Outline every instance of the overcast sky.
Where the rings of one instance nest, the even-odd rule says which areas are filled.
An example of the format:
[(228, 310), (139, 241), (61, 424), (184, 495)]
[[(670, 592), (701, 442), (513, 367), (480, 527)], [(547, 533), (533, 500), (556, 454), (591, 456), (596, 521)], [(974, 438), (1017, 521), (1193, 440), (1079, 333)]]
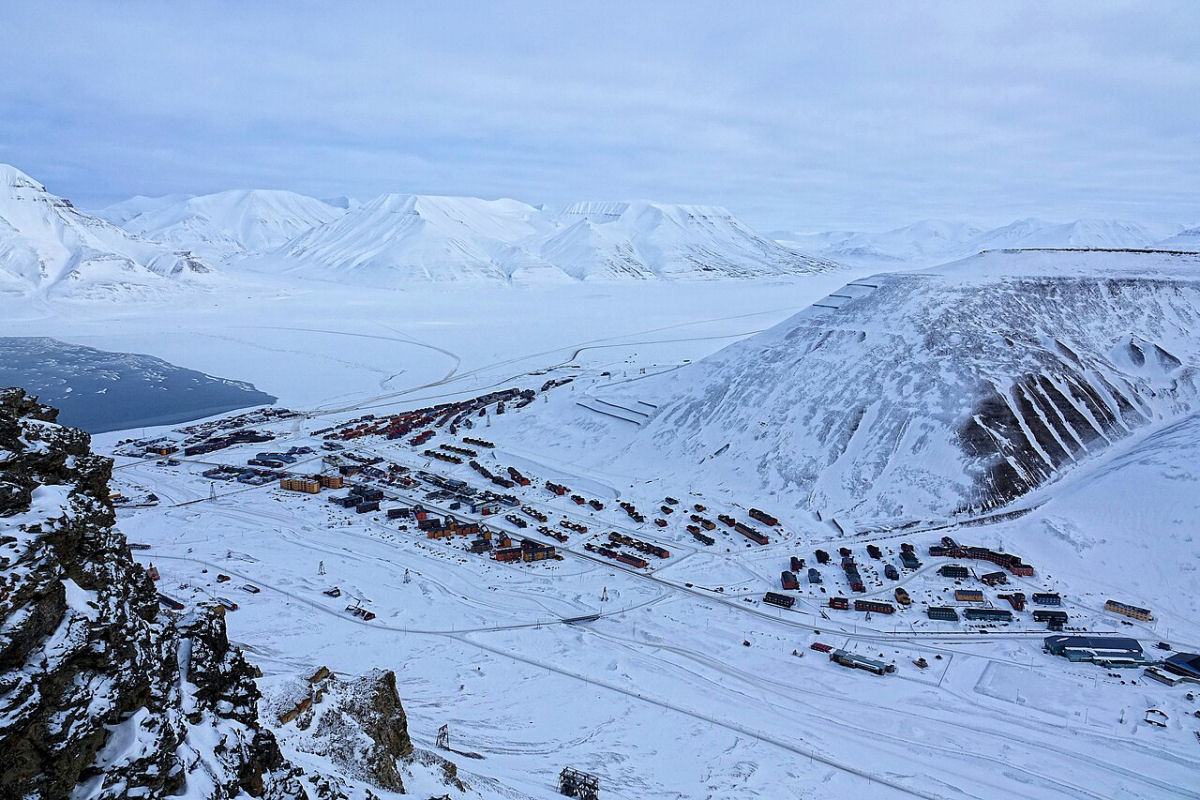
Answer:
[(386, 191), (518, 198), (532, 203), (641, 198), (725, 206), (759, 229), (883, 228), (933, 216), (995, 225), (1028, 215), (1063, 221), (1086, 216), (1200, 224), (1200, 2), (872, 3), (447, 2), (421, 3), (65, 3), (5, 3), (0, 54), (0, 161), (13, 163), (82, 207), (95, 207), (136, 194), (199, 193), (247, 187), (285, 188), (313, 195), (367, 198)]

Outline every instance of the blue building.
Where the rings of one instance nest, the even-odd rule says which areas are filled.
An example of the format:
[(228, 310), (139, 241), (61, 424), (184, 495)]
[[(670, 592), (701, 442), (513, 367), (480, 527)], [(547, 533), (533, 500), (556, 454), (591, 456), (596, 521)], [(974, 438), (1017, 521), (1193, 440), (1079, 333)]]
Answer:
[(1044, 646), (1046, 651), (1074, 662), (1089, 662), (1112, 667), (1134, 667), (1145, 663), (1146, 659), (1142, 647), (1138, 641), (1130, 638), (1081, 635), (1056, 635), (1045, 637)]
[(1200, 654), (1177, 653), (1164, 660), (1162, 666), (1169, 671), (1189, 679), (1200, 681)]

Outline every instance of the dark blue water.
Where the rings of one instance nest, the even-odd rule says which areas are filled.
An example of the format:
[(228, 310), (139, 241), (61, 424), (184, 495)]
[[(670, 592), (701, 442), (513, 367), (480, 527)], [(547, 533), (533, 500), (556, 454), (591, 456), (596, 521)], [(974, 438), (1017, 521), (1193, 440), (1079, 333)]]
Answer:
[(93, 433), (180, 423), (242, 408), (273, 404), (277, 398), (256, 389), (253, 384), (211, 376), (146, 355), (104, 351), (43, 337), (0, 337), (0, 386), (20, 386), (43, 402), (60, 409), (59, 422)]

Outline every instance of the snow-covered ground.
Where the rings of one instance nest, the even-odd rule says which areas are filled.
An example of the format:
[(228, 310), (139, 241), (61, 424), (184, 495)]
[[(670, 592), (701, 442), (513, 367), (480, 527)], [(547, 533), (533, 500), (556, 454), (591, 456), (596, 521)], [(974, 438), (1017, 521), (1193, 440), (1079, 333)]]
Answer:
[(382, 404), (409, 396), (471, 391), (531, 371), (562, 363), (609, 367), (618, 374), (700, 358), (743, 336), (769, 327), (843, 283), (847, 273), (770, 281), (722, 282), (571, 285), (517, 288), (492, 285), (459, 288), (453, 291), (361, 289), (326, 282), (246, 278), (228, 293), (184, 296), (155, 303), (44, 305), (15, 300), (0, 304), (0, 335), (50, 335), (72, 343), (157, 356), (178, 365), (237, 380), (247, 380), (280, 399), (281, 404), (297, 408), (337, 407), (370, 401)]
[[(377, 667), (396, 669), (415, 743), (432, 748), (438, 726), (449, 724), (452, 746), (485, 758), (452, 757), (482, 796), (554, 797), (554, 776), (567, 764), (602, 776), (604, 797), (1195, 797), (1200, 755), (1185, 689), (1148, 682), (1137, 672), (1071, 664), (1040, 651), (1044, 627), (1028, 618), (997, 628), (926, 620), (924, 604), (950, 603), (954, 582), (936, 574), (950, 560), (925, 555), (942, 535), (1016, 552), (1038, 569), (1008, 589), (1060, 591), (1074, 626), (1200, 649), (1194, 602), (1156, 604), (1157, 622), (1131, 628), (1101, 609), (1107, 596), (1142, 605), (1158, 583), (1184, 586), (1197, 552), (1193, 536), (1196, 435), (1194, 425), (1129, 438), (1062, 484), (1049, 485), (1037, 510), (1014, 521), (959, 529), (884, 531), (844, 543), (832, 527), (789, 516), (767, 547), (755, 547), (720, 524), (707, 548), (685, 531), (687, 511), (676, 511), (665, 528), (634, 524), (615, 504), (629, 499), (653, 519), (664, 496), (659, 474), (587, 464), (527, 432), (555, 427), (530, 420), (598, 394), (599, 385), (677, 369), (780, 321), (849, 280), (845, 274), (770, 283), (591, 285), (447, 292), (367, 291), (325, 283), (245, 283), (242, 295), (199, 304), (76, 305), (70, 318), (41, 306), (3, 317), (0, 333), (47, 334), (88, 345), (153, 354), (181, 365), (252, 382), (312, 418), (272, 424), (276, 442), (231, 448), (169, 466), (150, 460), (118, 459), (116, 487), (132, 498), (155, 492), (159, 505), (120, 511), (120, 526), (159, 570), (163, 592), (189, 603), (222, 595), (240, 605), (229, 617), (231, 634), (263, 668), (267, 695), (317, 664), (353, 675)], [(513, 566), (468, 554), (461, 540), (434, 541), (376, 515), (343, 512), (318, 497), (218, 481), (215, 502), (202, 472), (212, 463), (243, 464), (259, 450), (321, 443), (309, 432), (367, 413), (384, 414), (565, 376), (575, 378), (524, 409), (482, 420), (472, 432), (497, 444), (481, 461), (494, 468), (513, 464), (536, 480), (520, 497), (548, 514), (588, 524), (589, 535), (571, 534), (563, 561)], [(762, 604), (793, 554), (812, 563), (817, 547), (833, 552), (850, 545), (868, 583), (866, 597), (889, 600), (896, 585), (906, 587), (915, 605), (890, 617), (826, 609), (828, 596), (850, 593), (837, 563), (821, 568), (823, 588), (802, 581), (791, 612)], [(611, 529), (659, 543), (672, 553), (646, 570), (627, 569), (582, 548)], [(686, 483), (681, 468), (670, 491), (683, 501), (743, 519), (750, 504), (774, 510), (753, 480), (735, 486), (737, 498)], [(348, 445), (416, 469), (429, 468), (483, 486), (470, 468), (432, 462), (405, 442), (368, 438)], [(814, 640), (897, 664), (897, 673), (883, 677), (839, 667), (808, 647)], [(925, 564), (892, 582), (863, 548), (874, 541), (893, 564), (901, 541), (912, 541)], [(578, 506), (539, 487), (548, 478), (605, 503), (603, 512)], [(560, 442), (606, 430), (599, 414), (581, 410), (581, 430), (557, 429)], [(1165, 731), (1141, 721), (1152, 705), (1171, 714)], [(356, 601), (378, 614), (367, 622), (345, 612)], [(561, 618), (599, 612), (596, 622), (566, 626)], [(1117, 487), (1139, 485), (1139, 502), (1127, 505)], [(1129, 582), (1108, 582), (1117, 566), (1137, 572)], [(1150, 567), (1145, 542), (1166, 541)], [(101, 451), (130, 434), (96, 436)], [(334, 584), (344, 593), (336, 600), (321, 593)], [(442, 431), (432, 442), (462, 442)], [(391, 491), (401, 501), (422, 495)]]
[[(221, 483), (208, 501), (209, 481), (198, 474), (208, 462), (238, 464), (264, 447), (320, 444), (306, 432), (352, 416), (350, 411), (317, 419), (275, 424), (276, 442), (229, 449), (172, 467), (149, 460), (120, 459), (116, 484), (131, 496), (150, 489), (162, 499), (159, 506), (122, 512), (121, 525), (132, 541), (152, 545), (140, 555), (160, 569), (163, 591), (187, 603), (224, 596), (240, 605), (229, 617), (231, 633), (264, 669), (266, 691), (320, 664), (351, 674), (377, 666), (397, 670), (415, 743), (429, 748), (440, 724), (450, 725), (452, 747), (484, 755), (483, 759), (456, 758), (465, 777), (483, 776), (520, 795), (551, 798), (557, 770), (568, 764), (601, 775), (606, 797), (748, 797), (826, 797), (1195, 797), (1193, 777), (1200, 762), (1184, 690), (1149, 682), (1137, 672), (1071, 664), (1040, 652), (1044, 628), (1027, 619), (1002, 627), (927, 621), (924, 603), (946, 603), (955, 582), (936, 576), (936, 567), (952, 561), (923, 554), (945, 531), (893, 533), (850, 542), (869, 585), (865, 596), (888, 600), (895, 585), (907, 587), (915, 606), (892, 617), (823, 609), (828, 595), (849, 593), (837, 566), (821, 567), (825, 591), (804, 583), (792, 612), (761, 604), (790, 557), (843, 543), (828, 530), (790, 527), (761, 549), (719, 526), (713, 548), (697, 544), (674, 518), (667, 528), (633, 524), (612, 502), (619, 496), (652, 513), (660, 498), (636, 487), (611, 487), (566, 464), (550, 470), (511, 455), (537, 446), (506, 439), (520, 429), (499, 416), (473, 434), (496, 440), (496, 450), (480, 456), (491, 467), (517, 463), (536, 482), (518, 496), (545, 513), (589, 523), (589, 535), (572, 534), (562, 562), (508, 566), (465, 552), (463, 540), (433, 540), (374, 514), (358, 515), (313, 496)], [(1000, 527), (952, 530), (961, 542), (1004, 545), (1033, 561), (1039, 573), (1006, 589), (1060, 591), (1075, 625), (1096, 632), (1133, 633), (1150, 645), (1170, 628), (1178, 647), (1197, 640), (1191, 609), (1158, 609), (1159, 622), (1130, 629), (1098, 608), (1111, 587), (1091, 581), (1078, 552), (1033, 539), (1046, 518), (1040, 513)], [(610, 529), (666, 545), (672, 555), (647, 570), (623, 569), (581, 547)], [(817, 641), (897, 664), (896, 674), (880, 677), (839, 667), (808, 646)], [(891, 582), (863, 551), (874, 540), (893, 564), (900, 539), (916, 543), (925, 565)], [(368, 438), (347, 445), (420, 470), (432, 463), (407, 443)], [(572, 481), (572, 489), (605, 499), (604, 511), (586, 510), (539, 487), (543, 477)], [(1141, 722), (1147, 707), (1163, 708), (1173, 721), (1164, 731)], [(434, 469), (483, 487), (467, 466)], [(1059, 523), (1074, 513), (1069, 493), (1050, 518)], [(363, 622), (345, 611), (360, 602), (378, 615)], [(422, 492), (388, 489), (401, 503), (420, 499)], [(562, 624), (562, 618), (599, 613), (591, 624)], [(683, 503), (714, 503), (680, 486)], [(743, 519), (741, 509), (712, 504), (706, 515), (729, 511)], [(529, 533), (492, 517), (494, 528)], [(336, 600), (321, 593), (332, 585), (343, 591)], [(537, 403), (505, 417), (537, 413)], [(263, 590), (251, 595), (238, 588), (246, 582)], [(462, 442), (442, 432), (434, 441)], [(115, 436), (96, 437), (103, 449)]]

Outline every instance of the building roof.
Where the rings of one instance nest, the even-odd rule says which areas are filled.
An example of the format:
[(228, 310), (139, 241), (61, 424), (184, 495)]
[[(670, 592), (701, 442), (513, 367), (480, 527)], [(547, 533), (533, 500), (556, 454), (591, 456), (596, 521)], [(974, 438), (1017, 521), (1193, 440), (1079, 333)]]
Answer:
[(1194, 677), (1200, 678), (1200, 654), (1176, 653), (1165, 659), (1165, 663), (1168, 668), (1174, 671)]
[(1044, 642), (1046, 647), (1052, 651), (1070, 649), (1090, 650), (1100, 652), (1113, 652), (1142, 653), (1143, 649), (1139, 642), (1133, 638), (1077, 635), (1055, 635), (1045, 637)]

